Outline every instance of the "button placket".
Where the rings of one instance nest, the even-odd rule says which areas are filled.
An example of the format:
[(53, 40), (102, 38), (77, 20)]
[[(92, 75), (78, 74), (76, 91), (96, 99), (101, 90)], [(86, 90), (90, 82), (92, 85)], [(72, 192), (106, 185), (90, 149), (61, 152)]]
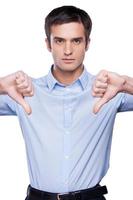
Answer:
[(70, 135), (71, 118), (71, 103), (70, 99), (65, 99), (64, 102), (64, 132), (63, 136), (64, 142), (64, 154), (63, 169), (63, 180), (65, 181), (63, 181), (66, 186), (66, 188), (68, 187), (69, 179), (69, 175), (70, 171), (69, 173), (70, 168), (69, 166), (70, 158), (69, 160), (70, 156), (70, 143), (71, 145), (70, 137), (71, 133)]

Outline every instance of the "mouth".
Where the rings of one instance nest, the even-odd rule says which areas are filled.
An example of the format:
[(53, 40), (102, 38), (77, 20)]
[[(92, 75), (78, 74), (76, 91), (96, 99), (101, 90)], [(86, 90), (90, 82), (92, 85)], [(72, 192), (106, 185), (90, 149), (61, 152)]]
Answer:
[(64, 63), (68, 63), (67, 64), (74, 62), (75, 59), (63, 58), (62, 61), (63, 59)]

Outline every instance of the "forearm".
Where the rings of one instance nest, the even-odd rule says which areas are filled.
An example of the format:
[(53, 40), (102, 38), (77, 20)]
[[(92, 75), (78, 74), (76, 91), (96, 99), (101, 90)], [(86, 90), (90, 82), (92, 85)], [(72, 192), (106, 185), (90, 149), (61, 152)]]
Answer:
[(122, 78), (124, 78), (125, 81), (123, 85), (122, 91), (130, 94), (133, 94), (133, 78), (131, 77), (125, 76), (127, 75), (123, 75)]

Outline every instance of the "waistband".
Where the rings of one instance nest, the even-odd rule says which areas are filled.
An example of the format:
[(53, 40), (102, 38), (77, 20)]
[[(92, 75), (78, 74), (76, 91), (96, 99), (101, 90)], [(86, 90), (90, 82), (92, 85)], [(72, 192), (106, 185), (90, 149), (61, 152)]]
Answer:
[(95, 186), (94, 187), (82, 190), (80, 190), (64, 193), (53, 193), (40, 190), (39, 190), (35, 188), (31, 187), (31, 185), (28, 186), (27, 193), (27, 200), (45, 200), (89, 200), (93, 198), (102, 197), (103, 195), (108, 193), (107, 188), (106, 186), (100, 186), (99, 184)]

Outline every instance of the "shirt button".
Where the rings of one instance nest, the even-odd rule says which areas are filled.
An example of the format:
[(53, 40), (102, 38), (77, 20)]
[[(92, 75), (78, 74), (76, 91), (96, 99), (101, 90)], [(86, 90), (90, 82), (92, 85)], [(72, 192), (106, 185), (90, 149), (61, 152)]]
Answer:
[(66, 186), (68, 184), (68, 180), (66, 180), (65, 182)]
[(68, 159), (70, 157), (67, 155), (65, 155), (65, 158)]
[(66, 88), (66, 92), (67, 90), (69, 93), (70, 89), (71, 88)]
[(70, 132), (69, 131), (65, 131), (66, 134), (70, 134)]

